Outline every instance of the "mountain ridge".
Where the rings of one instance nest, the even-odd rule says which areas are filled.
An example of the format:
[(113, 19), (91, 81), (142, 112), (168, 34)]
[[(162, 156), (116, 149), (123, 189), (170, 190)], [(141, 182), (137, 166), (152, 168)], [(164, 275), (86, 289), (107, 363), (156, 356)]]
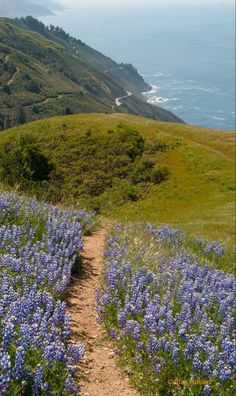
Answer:
[[(108, 113), (123, 112), (150, 117), (161, 121), (182, 122), (180, 118), (165, 110), (149, 104), (141, 96), (141, 91), (149, 89), (149, 85), (145, 82), (132, 65), (119, 64), (66, 33), (61, 28), (52, 26), (47, 27), (32, 16), (13, 20), (8, 18), (0, 18), (0, 87), (0, 121), (1, 129), (6, 129), (24, 122), (52, 116), (75, 113), (88, 113), (97, 112)], [(121, 106), (116, 106), (116, 98), (127, 97), (127, 91), (131, 92), (132, 96), (122, 100)]]
[(47, 39), (65, 47), (69, 52), (76, 56), (78, 56), (84, 61), (93, 67), (98, 71), (106, 74), (117, 82), (126, 90), (130, 90), (135, 94), (139, 95), (143, 92), (151, 89), (151, 87), (138, 72), (136, 68), (132, 64), (118, 63), (113, 60), (109, 57), (94, 49), (83, 42), (67, 33), (61, 28), (57, 26), (50, 25), (50, 27), (45, 26), (43, 23), (32, 17), (29, 16), (25, 18), (16, 18), (10, 21), (16, 26), (33, 31), (41, 35)]

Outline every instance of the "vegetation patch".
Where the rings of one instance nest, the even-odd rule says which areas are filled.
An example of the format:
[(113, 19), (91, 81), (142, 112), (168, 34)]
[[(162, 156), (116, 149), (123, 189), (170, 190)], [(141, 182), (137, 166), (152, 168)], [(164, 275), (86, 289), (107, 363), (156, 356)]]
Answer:
[[(170, 224), (186, 231), (194, 236), (200, 235), (210, 240), (219, 240), (223, 238), (226, 244), (232, 247), (235, 242), (235, 222), (234, 218), (235, 198), (235, 169), (234, 165), (235, 155), (235, 133), (225, 132), (191, 126), (165, 123), (126, 114), (107, 115), (103, 114), (83, 114), (51, 118), (27, 124), (0, 133), (0, 172), (2, 176), (4, 165), (3, 157), (8, 162), (7, 153), (19, 144), (22, 136), (30, 141), (30, 147), (37, 148), (38, 152), (44, 155), (52, 168), (47, 179), (27, 182), (24, 191), (55, 203), (60, 202), (66, 205), (74, 205), (78, 208), (89, 206), (98, 209), (108, 217), (115, 220), (144, 221), (156, 224)], [(109, 185), (111, 178), (105, 173), (118, 174), (112, 157), (113, 169), (101, 162), (97, 167), (95, 155), (85, 155), (81, 142), (88, 143), (96, 155), (101, 155), (101, 150), (105, 159), (105, 142), (114, 141), (122, 127), (123, 123), (129, 131), (138, 131), (144, 142), (144, 151), (134, 159), (125, 157), (129, 170), (126, 178), (112, 177), (112, 185), (99, 195), (81, 194), (81, 190), (85, 191), (82, 175), (86, 176), (86, 185), (90, 188), (99, 182), (93, 177), (103, 169), (100, 176)], [(167, 167), (169, 172), (168, 177), (164, 182), (157, 184), (148, 181), (135, 184), (140, 176), (136, 170), (145, 163), (146, 170), (154, 162), (154, 169), (141, 175), (150, 178), (154, 171)], [(1, 175), (0, 187), (4, 190), (21, 188), (17, 185), (12, 187), (4, 181)], [(82, 171), (81, 166), (85, 161), (88, 168)], [(95, 147), (103, 141), (102, 150)], [(126, 171), (123, 162), (120, 170)], [(106, 155), (110, 154), (106, 147)], [(119, 153), (119, 161), (123, 158)], [(91, 171), (91, 181), (88, 175)]]
[(23, 124), (29, 121), (60, 115), (84, 113), (101, 113), (130, 112), (134, 114), (141, 114), (166, 121), (183, 122), (178, 117), (168, 111), (152, 105), (137, 97), (130, 99), (128, 104), (117, 107), (115, 99), (123, 96), (129, 91), (140, 96), (141, 92), (147, 91), (150, 87), (132, 66), (124, 64), (120, 65), (78, 40), (72, 37), (60, 28), (52, 26), (48, 27), (31, 16), (25, 18), (15, 19), (0, 18), (0, 131)]
[(198, 239), (192, 240), (178, 230), (168, 226), (160, 227), (136, 224), (132, 225), (117, 225), (107, 239), (107, 248), (105, 254), (105, 268), (103, 285), (97, 294), (98, 312), (100, 318), (114, 342), (116, 352), (123, 368), (143, 395), (153, 396), (158, 395), (234, 395), (235, 352), (234, 333), (235, 279), (233, 273), (226, 273), (214, 267), (233, 269), (233, 252), (228, 250), (222, 243), (205, 241)]
[[(64, 145), (63, 140), (67, 143), (68, 138), (64, 133), (60, 137), (60, 156), (55, 163), (50, 163), (49, 158), (42, 153), (37, 145), (37, 141), (30, 135), (22, 135), (16, 142), (4, 145), (1, 162), (2, 168), (1, 177), (3, 182), (12, 186), (16, 186), (21, 191), (27, 191), (35, 194), (40, 197), (44, 196), (51, 201), (60, 201), (65, 193), (69, 193), (71, 199), (78, 200), (90, 207), (99, 211), (113, 205), (121, 205), (126, 202), (139, 200), (150, 185), (156, 185), (168, 179), (169, 172), (167, 166), (156, 166), (155, 162), (145, 158), (145, 140), (137, 130), (131, 128), (124, 124), (119, 124), (116, 129), (110, 129), (101, 135), (90, 129), (78, 136), (75, 144), (71, 144), (69, 153)], [(50, 143), (52, 150), (54, 143)], [(55, 143), (55, 150), (59, 144)], [(60, 192), (57, 197), (57, 190)], [(63, 171), (59, 172), (61, 167)]]
[(79, 389), (75, 382), (76, 366), (84, 354), (84, 346), (70, 343), (70, 318), (63, 298), (71, 279), (71, 275), (79, 265), (79, 255), (83, 245), (83, 230), (90, 229), (93, 220), (85, 211), (75, 212), (69, 210), (63, 211), (58, 208), (32, 200), (27, 201), (22, 197), (11, 194), (0, 194), (0, 307), (1, 311), (0, 326), (1, 331), (0, 336), (0, 393), (7, 396), (28, 395), (38, 394), (43, 395), (76, 395)]

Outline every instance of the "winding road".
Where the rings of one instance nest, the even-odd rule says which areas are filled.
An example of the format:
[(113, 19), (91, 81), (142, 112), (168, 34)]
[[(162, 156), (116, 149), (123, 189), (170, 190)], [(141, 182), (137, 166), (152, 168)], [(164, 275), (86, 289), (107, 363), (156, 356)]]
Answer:
[(120, 107), (122, 104), (122, 100), (126, 98), (131, 97), (133, 94), (131, 92), (127, 91), (127, 95), (117, 98), (116, 98), (115, 102), (116, 100), (116, 106)]
[[(29, 105), (25, 105), (22, 107), (31, 107), (34, 105), (46, 103), (50, 101), (51, 100), (55, 100), (70, 96), (72, 97), (75, 95), (73, 94), (68, 93), (64, 94), (58, 94), (58, 95), (53, 97), (49, 97), (37, 102), (28, 104)], [(122, 106), (123, 102), (123, 100), (129, 97), (133, 96), (133, 94), (131, 92), (127, 91), (127, 95), (125, 95), (121, 97), (116, 98), (115, 101), (116, 106), (118, 107)], [(20, 72), (20, 70), (18, 66), (16, 66), (16, 71), (10, 78), (6, 83), (9, 87), (15, 80), (15, 79)], [(5, 62), (9, 62), (10, 58), (10, 57), (9, 53), (5, 58)], [(115, 109), (115, 107), (113, 104), (112, 106), (112, 110), (114, 113)]]

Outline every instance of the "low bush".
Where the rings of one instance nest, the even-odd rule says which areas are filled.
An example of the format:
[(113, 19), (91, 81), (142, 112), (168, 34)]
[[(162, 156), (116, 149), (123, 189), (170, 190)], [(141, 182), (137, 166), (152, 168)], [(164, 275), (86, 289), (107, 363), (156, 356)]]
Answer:
[[(117, 128), (101, 134), (91, 129), (78, 135), (75, 142), (70, 140), (66, 133), (66, 125), (63, 124), (63, 134), (51, 141), (47, 151), (41, 152), (37, 143), (30, 135), (23, 136), (15, 143), (5, 145), (1, 163), (2, 167), (1, 177), (4, 182), (21, 190), (31, 192), (37, 197), (42, 197), (53, 203), (59, 202), (69, 195), (71, 200), (88, 203), (92, 209), (102, 210), (111, 205), (119, 205), (131, 201), (136, 201), (142, 197), (142, 191), (148, 191), (149, 185), (161, 183), (169, 176), (167, 168), (155, 166), (155, 163), (145, 158), (145, 141), (139, 132), (123, 124), (119, 124)], [(52, 163), (48, 159), (52, 150), (57, 152)]]
[(2, 180), (11, 186), (18, 184), (20, 187), (24, 188), (32, 182), (40, 182), (44, 180), (49, 180), (49, 175), (52, 170), (52, 166), (50, 164), (48, 160), (40, 151), (34, 143), (30, 136), (22, 136), (19, 141), (10, 145), (5, 146), (5, 151), (2, 160)]

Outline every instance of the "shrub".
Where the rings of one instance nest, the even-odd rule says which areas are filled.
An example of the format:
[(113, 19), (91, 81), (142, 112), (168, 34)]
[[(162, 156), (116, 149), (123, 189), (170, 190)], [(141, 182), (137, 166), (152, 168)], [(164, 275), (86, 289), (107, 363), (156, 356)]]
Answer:
[(10, 94), (10, 89), (8, 85), (6, 84), (4, 84), (2, 88), (2, 91), (7, 94)]
[(167, 179), (169, 172), (168, 168), (165, 166), (161, 166), (157, 168), (155, 168), (155, 163), (152, 161), (145, 159), (146, 160), (141, 159), (136, 165), (132, 173), (131, 174), (131, 180), (133, 184), (147, 183), (151, 183), (158, 184)]
[(38, 94), (41, 92), (41, 88), (38, 82), (32, 81), (31, 81), (26, 85), (26, 89), (31, 92)]
[(27, 120), (27, 116), (25, 112), (23, 107), (22, 106), (18, 108), (16, 115), (16, 124), (19, 125), (24, 124)]
[(143, 191), (147, 192), (151, 183), (158, 183), (166, 178), (169, 172), (156, 168), (155, 163), (144, 158), (145, 141), (139, 132), (123, 124), (119, 124), (116, 129), (102, 133), (89, 129), (83, 133), (78, 133), (74, 142), (67, 132), (67, 125), (62, 122), (60, 133), (51, 139), (46, 149), (53, 152), (54, 166), (53, 172), (47, 157), (41, 152), (32, 137), (28, 136), (20, 138), (18, 142), (5, 147), (2, 162), (2, 179), (10, 185), (14, 185), (39, 197), (43, 197), (54, 203), (61, 201), (65, 198), (71, 202), (76, 201), (89, 203), (89, 207), (99, 210), (105, 209), (113, 203), (118, 206), (128, 201), (136, 201), (141, 198)]
[(146, 183), (148, 183), (152, 181), (153, 170), (155, 166), (155, 163), (152, 161), (148, 160), (144, 159), (146, 160), (141, 159), (136, 165), (131, 175), (131, 180), (133, 184)]
[(146, 143), (145, 146), (145, 150), (147, 153), (151, 153), (162, 152), (167, 151), (169, 149), (169, 145), (166, 143), (158, 140), (152, 143)]
[(69, 115), (73, 114), (70, 108), (71, 107), (65, 107), (65, 109), (63, 111), (63, 115)]
[(36, 114), (40, 113), (39, 112), (39, 108), (35, 105), (33, 105), (32, 108), (32, 112)]
[(128, 181), (124, 180), (125, 181), (119, 181), (113, 188), (110, 192), (109, 194), (111, 197), (112, 204), (114, 204), (118, 206), (128, 202), (135, 202), (139, 200), (141, 195), (139, 191), (135, 186), (131, 185)]
[(32, 138), (29, 136), (24, 136), (26, 137), (21, 137), (17, 143), (10, 146), (5, 146), (5, 151), (4, 155), (2, 159), (2, 177), (3, 181), (12, 186), (17, 185), (24, 186), (28, 181), (36, 182), (50, 179), (49, 178), (49, 173), (51, 172), (52, 168), (48, 160), (39, 150), (32, 142)]
[(170, 173), (168, 168), (165, 166), (160, 166), (160, 167), (154, 170), (152, 174), (152, 181), (156, 184), (158, 184), (167, 179)]

